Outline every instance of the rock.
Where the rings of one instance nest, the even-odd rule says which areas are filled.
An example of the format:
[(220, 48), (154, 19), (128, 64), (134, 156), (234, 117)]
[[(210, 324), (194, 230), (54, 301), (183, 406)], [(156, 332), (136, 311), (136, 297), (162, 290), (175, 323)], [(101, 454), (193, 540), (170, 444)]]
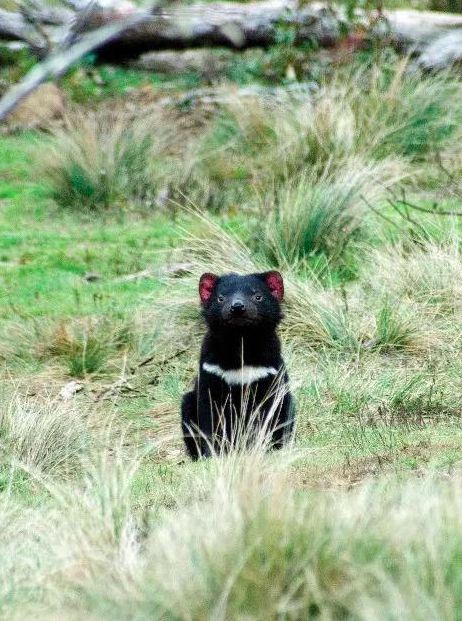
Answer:
[(72, 399), (78, 392), (82, 391), (84, 387), (83, 383), (76, 381), (70, 381), (62, 387), (59, 393), (60, 398), (65, 401)]
[(9, 114), (6, 120), (6, 124), (10, 130), (25, 129), (46, 128), (53, 121), (62, 119), (65, 111), (65, 101), (62, 91), (55, 85), (51, 83), (47, 83), (40, 86), (26, 98), (18, 104), (14, 110)]

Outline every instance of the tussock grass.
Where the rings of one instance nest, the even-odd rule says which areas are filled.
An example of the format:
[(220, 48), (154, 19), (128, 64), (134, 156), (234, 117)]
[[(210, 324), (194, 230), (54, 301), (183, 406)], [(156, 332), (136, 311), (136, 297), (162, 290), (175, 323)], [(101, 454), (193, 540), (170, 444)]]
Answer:
[[(168, 616), (198, 619), (219, 614), (226, 618), (238, 618), (244, 610), (251, 619), (308, 618), (312, 613), (328, 619), (345, 618), (370, 619), (388, 615), (394, 618), (424, 618), (433, 611), (437, 614), (450, 614), (458, 602), (456, 558), (443, 551), (458, 550), (459, 544), (454, 526), (459, 520), (454, 514), (459, 506), (457, 486), (410, 482), (399, 491), (390, 483), (367, 486), (349, 494), (338, 493), (326, 496), (311, 495), (308, 499), (297, 498), (283, 478), (259, 481), (254, 489), (250, 479), (243, 478), (223, 493), (221, 480), (204, 506), (193, 507), (154, 537), (152, 550), (161, 552), (162, 560), (155, 575), (166, 587), (163, 600)], [(433, 562), (435, 549), (442, 553), (445, 581), (434, 580), (443, 567)], [(183, 570), (174, 583), (166, 579), (177, 558)], [(225, 508), (212, 531), (207, 525), (213, 519), (215, 507)], [(195, 523), (200, 542), (190, 534), (189, 523)]]
[(262, 99), (256, 99), (251, 102), (236, 99), (212, 125), (209, 131), (197, 145), (195, 156), (197, 163), (193, 177), (196, 190), (192, 199), (204, 206), (218, 208), (240, 202), (248, 197), (247, 187), (250, 183), (256, 192), (261, 192), (270, 184), (278, 185), (309, 171), (313, 182), (331, 172), (335, 172), (350, 155), (355, 155), (348, 123), (344, 114), (336, 115), (337, 109), (327, 110), (323, 104), (317, 105), (311, 101), (289, 100), (272, 104)]
[(393, 347), (392, 342), (408, 342), (406, 349), (413, 350), (450, 352), (458, 350), (460, 339), (458, 324), (461, 310), (460, 301), (460, 276), (462, 264), (457, 240), (454, 236), (450, 244), (425, 243), (410, 249), (403, 246), (386, 247), (371, 253), (367, 269), (363, 269), (365, 292), (370, 291), (372, 300), (383, 300), (378, 303), (374, 302), (375, 310), (376, 337), (378, 346), (382, 339)]
[[(276, 460), (257, 452), (212, 461), (209, 469), (198, 465), (187, 492), (174, 510), (154, 511), (158, 518), (139, 520), (132, 504), (130, 482), (136, 474), (136, 465), (117, 463), (89, 473), (81, 489), (66, 485), (53, 489), (54, 505), (43, 519), (53, 528), (44, 529), (39, 521), (32, 533), (23, 532), (26, 541), (35, 538), (35, 545), (23, 550), (24, 539), (0, 540), (1, 550), (22, 550), (26, 561), (34, 563), (34, 570), (22, 578), (22, 591), (13, 591), (4, 609), (12, 616), (26, 609), (24, 604), (40, 583), (42, 618), (51, 619), (58, 609), (63, 619), (89, 615), (101, 620), (114, 618), (161, 619), (247, 618), (257, 620), (287, 618), (299, 620), (315, 615), (328, 619), (351, 618), (367, 620), (386, 617), (401, 619), (452, 618), (460, 604), (460, 569), (457, 556), (460, 546), (460, 479), (448, 480), (410, 478), (400, 484), (387, 478), (364, 484), (350, 491), (300, 493), (291, 483), (291, 468), (295, 455), (278, 455)], [(9, 532), (20, 533), (21, 520), (10, 512)], [(9, 562), (2, 574), (9, 576)]]
[(399, 156), (414, 159), (422, 158), (429, 152), (439, 150), (456, 131), (460, 120), (460, 110), (456, 103), (460, 97), (460, 83), (447, 75), (424, 76), (419, 73), (409, 73), (407, 60), (403, 60), (392, 66), (381, 64), (336, 76), (332, 82), (326, 84), (319, 94), (320, 101), (333, 99), (344, 107), (343, 114), (351, 120), (350, 134), (355, 137), (351, 141), (360, 149), (365, 149), (376, 157)]
[(443, 147), (451, 139), (455, 141), (460, 120), (459, 100), (461, 92), (460, 83), (447, 76), (424, 76), (408, 72), (407, 62), (403, 61), (392, 67), (385, 63), (339, 73), (322, 84), (317, 92), (305, 99), (294, 98), (273, 102), (257, 98), (251, 102), (237, 99), (223, 111), (191, 152), (195, 163), (192, 169), (192, 199), (205, 207), (221, 208), (252, 199), (248, 192), (248, 185), (260, 193), (271, 183), (282, 184), (308, 173), (313, 183), (341, 170), (351, 161), (392, 160), (406, 177), (408, 165)]
[(373, 342), (373, 346), (378, 348), (382, 351), (401, 350), (405, 349), (410, 350), (417, 348), (422, 344), (418, 337), (423, 337), (422, 330), (419, 331), (418, 323), (414, 317), (413, 309), (408, 307), (401, 306), (392, 303), (389, 298), (384, 298), (375, 317), (376, 323), (375, 341)]
[(111, 351), (111, 344), (108, 332), (98, 328), (98, 324), (86, 324), (88, 325), (68, 327), (61, 325), (51, 336), (51, 340), (44, 346), (44, 354), (64, 361), (71, 376), (82, 377), (89, 373), (95, 373), (104, 369)]
[[(178, 126), (164, 115), (129, 119), (121, 114), (106, 115), (74, 114), (67, 119), (65, 128), (55, 130), (51, 142), (41, 154), (41, 170), (51, 185), (55, 199), (61, 204), (83, 208), (118, 206), (127, 207), (129, 201), (162, 207), (167, 197), (188, 198), (204, 207), (220, 209), (241, 203), (254, 204), (256, 193), (261, 193), (270, 184), (281, 185), (308, 173), (313, 184), (359, 161), (385, 160), (402, 169), (402, 178), (408, 174), (408, 164), (445, 145), (455, 133), (461, 119), (457, 103), (461, 94), (458, 81), (446, 77), (411, 75), (405, 63), (398, 63), (393, 70), (384, 63), (325, 80), (316, 93), (305, 98), (288, 96), (274, 100), (256, 97), (252, 100), (237, 97), (204, 126), (183, 140), (178, 140)], [(387, 183), (379, 177), (376, 184)]]
[(8, 333), (4, 335), (3, 347), (4, 355), (21, 361), (59, 362), (71, 377), (81, 377), (108, 372), (114, 365), (114, 361), (125, 356), (135, 359), (143, 354), (144, 350), (149, 348), (154, 337), (150, 332), (141, 313), (132, 313), (129, 317), (127, 313), (120, 312), (101, 317), (97, 316), (80, 317), (55, 320), (43, 319), (10, 326)]
[(409, 299), (414, 301), (433, 314), (450, 315), (460, 311), (462, 296), (462, 263), (459, 247), (459, 242), (456, 237), (451, 244), (437, 245), (432, 243), (428, 243), (420, 247), (415, 247), (410, 251), (398, 246), (377, 251), (372, 255), (371, 260), (374, 266), (374, 277), (371, 283), (375, 289), (385, 291), (397, 298)]
[(4, 466), (14, 464), (35, 471), (57, 474), (73, 474), (79, 469), (81, 459), (91, 444), (89, 426), (82, 415), (77, 412), (75, 408), (49, 399), (42, 402), (36, 402), (16, 397), (4, 403), (0, 411), (0, 444), (2, 455), (0, 463)]
[(39, 345), (43, 351), (43, 355), (60, 359), (64, 361), (71, 376), (79, 377), (104, 370), (111, 356), (118, 350), (127, 349), (133, 341), (133, 327), (128, 320), (111, 318), (89, 319), (68, 324), (61, 323), (54, 327), (48, 334), (48, 338)]
[(389, 187), (403, 179), (404, 171), (397, 169), (395, 163), (386, 161), (369, 165), (355, 158), (346, 160), (341, 170), (317, 180), (308, 173), (296, 181), (285, 185), (275, 192), (274, 200), (263, 198), (262, 213), (269, 212), (263, 235), (259, 237), (258, 247), (269, 256), (270, 260), (281, 267), (299, 270), (309, 265), (315, 266), (314, 258), (321, 256), (325, 257), (329, 263), (337, 264), (349, 245), (363, 233), (368, 214), (366, 203), (380, 202)]
[(53, 197), (61, 205), (82, 210), (113, 207), (128, 208), (132, 201), (139, 204), (155, 205), (156, 193), (167, 183), (161, 180), (167, 169), (166, 155), (173, 142), (172, 128), (153, 117), (132, 120), (122, 114), (100, 115), (75, 111), (66, 121), (64, 128), (53, 129), (51, 142), (40, 152), (39, 169), (52, 188)]

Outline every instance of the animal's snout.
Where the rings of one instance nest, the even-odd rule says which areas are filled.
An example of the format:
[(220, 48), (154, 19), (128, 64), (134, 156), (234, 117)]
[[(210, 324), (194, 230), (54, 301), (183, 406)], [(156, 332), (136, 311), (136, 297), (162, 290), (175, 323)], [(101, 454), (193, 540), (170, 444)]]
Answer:
[(240, 315), (244, 313), (246, 309), (246, 307), (244, 303), (241, 299), (236, 299), (232, 301), (231, 308), (231, 313), (234, 315)]

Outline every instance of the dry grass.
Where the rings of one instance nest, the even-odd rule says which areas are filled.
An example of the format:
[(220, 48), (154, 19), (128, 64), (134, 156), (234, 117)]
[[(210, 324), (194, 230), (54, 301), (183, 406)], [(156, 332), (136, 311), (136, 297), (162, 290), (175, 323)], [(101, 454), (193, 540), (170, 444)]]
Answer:
[(159, 122), (156, 117), (132, 119), (121, 113), (98, 115), (94, 113), (74, 111), (67, 119), (64, 127), (53, 130), (51, 142), (40, 153), (39, 169), (52, 188), (54, 197), (59, 204), (84, 210), (117, 206), (127, 208), (133, 201), (143, 205), (156, 207), (157, 194), (167, 186), (169, 169), (166, 159), (175, 139), (174, 127)]
[(361, 238), (367, 223), (369, 214), (367, 204), (379, 204), (387, 193), (387, 189), (402, 181), (406, 176), (405, 170), (396, 166), (395, 162), (384, 160), (376, 163), (366, 164), (356, 158), (352, 157), (345, 160), (341, 169), (334, 174), (325, 174), (320, 180), (308, 173), (276, 190), (273, 196), (269, 193), (262, 201), (261, 215), (269, 214), (263, 234), (259, 236), (259, 249), (269, 256), (270, 260), (282, 268), (302, 271), (313, 262), (313, 258), (323, 256), (329, 264), (336, 265), (345, 253), (349, 244)]
[(372, 284), (376, 290), (381, 290), (397, 298), (412, 300), (432, 314), (449, 315), (460, 312), (462, 296), (462, 265), (459, 247), (459, 242), (456, 238), (452, 244), (442, 246), (431, 243), (418, 247), (413, 248), (410, 252), (398, 246), (375, 252), (371, 258), (374, 268), (374, 276)]
[[(30, 572), (18, 572), (2, 609), (7, 620), (30, 609), (35, 592), (42, 619), (52, 619), (59, 609), (61, 619), (91, 618), (98, 619), (128, 618), (197, 620), (206, 618), (241, 619), (244, 611), (247, 619), (261, 620), (286, 618), (300, 621), (314, 614), (326, 619), (350, 618), (368, 620), (385, 617), (396, 619), (451, 619), (460, 605), (460, 568), (457, 560), (460, 547), (460, 477), (450, 481), (429, 477), (424, 481), (412, 478), (398, 486), (395, 481), (370, 482), (348, 492), (300, 494), (292, 485), (291, 465), (297, 455), (280, 454), (276, 460), (257, 452), (212, 461), (208, 469), (199, 464), (187, 487), (177, 488), (176, 509), (158, 514), (159, 507), (149, 507), (143, 521), (133, 509), (130, 490), (140, 464), (117, 460), (90, 469), (81, 487), (65, 484), (51, 490), (53, 501), (48, 511), (27, 516), (34, 529), (25, 531), (23, 517), (11, 511), (5, 515), (10, 536), (0, 538), (1, 549), (19, 557)], [(2, 553), (1, 575), (8, 578), (11, 565)]]
[(337, 101), (337, 111), (351, 121), (350, 133), (356, 149), (362, 149), (380, 158), (388, 156), (420, 159), (430, 152), (440, 149), (457, 129), (459, 124), (459, 109), (455, 103), (460, 97), (460, 83), (445, 74), (427, 77), (409, 71), (408, 60), (404, 59), (392, 68), (376, 65), (367, 69), (340, 75), (324, 87), (319, 94), (320, 101)]
[(92, 425), (91, 420), (77, 411), (75, 407), (50, 398), (39, 402), (15, 397), (9, 401), (4, 394), (4, 404), (0, 413), (0, 444), (2, 455), (1, 464), (4, 468), (10, 464), (29, 470), (54, 474), (74, 474), (80, 467), (81, 458), (93, 445), (91, 429)]
[(456, 136), (460, 120), (458, 102), (461, 90), (458, 82), (445, 76), (424, 77), (410, 74), (404, 60), (393, 67), (378, 65), (337, 75), (323, 83), (318, 92), (304, 100), (288, 97), (284, 100), (272, 101), (257, 98), (251, 101), (236, 98), (199, 139), (192, 155), (190, 197), (203, 207), (221, 208), (252, 200), (247, 187), (260, 194), (271, 183), (278, 186), (307, 173), (312, 183), (342, 171), (348, 162), (386, 160), (401, 168), (403, 177), (407, 175), (409, 162), (415, 162), (444, 147), (450, 138)]

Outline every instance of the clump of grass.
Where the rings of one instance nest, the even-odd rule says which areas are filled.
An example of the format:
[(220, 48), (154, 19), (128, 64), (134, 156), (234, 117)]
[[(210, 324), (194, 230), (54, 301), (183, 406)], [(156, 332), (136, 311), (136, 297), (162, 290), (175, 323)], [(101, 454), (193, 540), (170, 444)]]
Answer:
[(127, 349), (133, 341), (133, 335), (132, 326), (126, 321), (103, 319), (90, 319), (68, 323), (61, 322), (44, 330), (37, 346), (41, 357), (50, 357), (62, 360), (66, 365), (70, 376), (81, 377), (103, 371), (106, 367), (111, 356), (118, 350)]
[[(183, 512), (152, 536), (149, 549), (159, 562), (153, 564), (153, 574), (165, 615), (183, 618), (202, 618), (219, 614), (226, 618), (239, 618), (242, 612), (254, 619), (276, 619), (282, 617), (304, 619), (314, 615), (326, 618), (424, 618), (433, 611), (441, 615), (444, 609), (449, 615), (460, 603), (457, 551), (460, 545), (458, 509), (458, 483), (411, 480), (399, 487), (386, 480), (361, 487), (349, 493), (295, 495), (283, 478), (253, 482), (244, 476), (230, 485), (219, 479), (208, 501)], [(168, 567), (182, 567), (174, 582), (169, 577)], [(435, 579), (442, 571), (447, 578), (442, 582)], [(195, 524), (194, 537), (187, 525)], [(213, 518), (217, 509), (220, 519)]]
[(438, 245), (430, 243), (409, 250), (399, 245), (379, 250), (372, 253), (371, 260), (373, 268), (371, 279), (371, 284), (375, 291), (385, 291), (397, 298), (412, 300), (420, 305), (421, 309), (430, 313), (443, 316), (452, 315), (461, 310), (462, 290), (462, 263), (459, 250), (459, 242), (455, 238), (451, 244)]
[(50, 355), (64, 359), (67, 365), (69, 374), (76, 377), (81, 377), (89, 373), (93, 373), (102, 370), (107, 361), (110, 349), (106, 341), (86, 330), (80, 331), (73, 333), (63, 329), (56, 336), (55, 342), (51, 344), (48, 350)]
[(353, 146), (354, 127), (350, 123), (349, 117), (333, 102), (313, 102), (307, 94), (304, 99), (287, 97), (280, 101), (269, 102), (262, 98), (256, 98), (250, 102), (238, 98), (224, 110), (198, 144), (195, 156), (197, 163), (193, 181), (199, 189), (197, 201), (204, 205), (219, 207), (241, 200), (248, 194), (247, 187), (249, 183), (258, 191), (262, 191), (268, 184), (291, 179), (309, 170), (314, 180), (338, 168), (345, 158), (354, 153)]
[(419, 344), (419, 331), (411, 309), (397, 306), (388, 297), (384, 298), (376, 315), (376, 333), (373, 345), (383, 352), (390, 351), (410, 350)]
[[(310, 457), (290, 450), (268, 456), (260, 447), (183, 468), (184, 483), (162, 481), (163, 495), (157, 487), (150, 489), (140, 505), (133, 495), (141, 460), (118, 451), (84, 463), (86, 469), (79, 480), (47, 481), (48, 505), (27, 515), (1, 504), (0, 569), (2, 592), (9, 596), (2, 601), (2, 613), (24, 618), (39, 597), (41, 618), (74, 617), (158, 619), (250, 618), (259, 619), (353, 618), (357, 619), (386, 618), (426, 619), (434, 616), (451, 618), (461, 604), (459, 551), (461, 546), (460, 477), (384, 478), (331, 492), (302, 489), (293, 481), (296, 460)], [(391, 441), (375, 431), (356, 438), (360, 451), (383, 451)], [(171, 506), (163, 504), (170, 490), (176, 498)]]
[(237, 98), (217, 118), (197, 145), (192, 183), (198, 192), (192, 196), (202, 205), (217, 207), (230, 206), (249, 197), (248, 186), (261, 193), (269, 183), (286, 182), (308, 172), (314, 181), (342, 169), (349, 159), (361, 158), (365, 161), (391, 158), (400, 164), (406, 174), (406, 162), (423, 158), (427, 154), (444, 146), (454, 135), (460, 121), (458, 102), (461, 90), (459, 82), (444, 76), (422, 76), (408, 73), (406, 63), (397, 63), (392, 68), (386, 64), (359, 69), (346, 75), (341, 72), (323, 83), (317, 93), (270, 101), (257, 97), (251, 101)]
[(61, 205), (82, 210), (91, 209), (129, 206), (131, 201), (135, 203), (153, 205), (158, 191), (163, 188), (162, 181), (167, 165), (167, 153), (172, 141), (172, 133), (168, 128), (168, 124), (160, 123), (153, 118), (131, 119), (121, 114), (107, 115), (74, 112), (72, 116), (68, 117), (64, 127), (53, 130), (51, 139), (40, 153), (39, 167), (45, 179), (50, 184), (54, 198)]
[(263, 210), (270, 213), (262, 235), (258, 239), (258, 246), (271, 260), (281, 267), (290, 267), (296, 270), (316, 263), (312, 259), (323, 255), (330, 264), (338, 262), (351, 242), (357, 239), (364, 227), (368, 213), (365, 201), (371, 202), (378, 201), (389, 186), (400, 180), (402, 173), (387, 162), (365, 165), (362, 161), (352, 158), (345, 162), (342, 170), (317, 180), (308, 174), (293, 183), (288, 183), (275, 192), (274, 201), (263, 199)]
[[(400, 485), (388, 480), (361, 486), (349, 492), (299, 494), (288, 482), (286, 469), (272, 466), (261, 457), (221, 463), (213, 469), (213, 477), (204, 477), (196, 499), (173, 512), (165, 513), (147, 534), (143, 548), (133, 546), (133, 538), (120, 536), (104, 544), (104, 553), (96, 556), (86, 554), (91, 548), (83, 546), (86, 571), (67, 572), (63, 585), (62, 570), (55, 573), (61, 581), (63, 599), (78, 591), (80, 596), (69, 601), (82, 610), (97, 611), (102, 618), (114, 618), (114, 611), (136, 611), (139, 619), (170, 619), (239, 618), (243, 615), (252, 619), (306, 619), (313, 615), (325, 618), (426, 618), (433, 613), (448, 615), (460, 605), (458, 551), (460, 544), (458, 482), (410, 480)], [(69, 531), (69, 517), (59, 527), (61, 533)], [(94, 517), (97, 529), (103, 520), (97, 511)]]
[(2, 456), (0, 462), (3, 466), (18, 465), (45, 473), (64, 474), (71, 474), (80, 468), (80, 463), (91, 442), (88, 427), (75, 409), (65, 404), (55, 403), (48, 399), (40, 403), (16, 398), (5, 400), (0, 411), (0, 444)]
[(419, 159), (432, 150), (438, 150), (453, 135), (460, 122), (460, 111), (456, 102), (460, 99), (461, 87), (459, 82), (445, 75), (426, 76), (408, 71), (408, 60), (403, 60), (391, 66), (386, 63), (380, 64), (345, 75), (339, 73), (332, 82), (327, 82), (319, 92), (319, 98), (333, 98), (342, 104), (348, 116), (354, 120), (354, 137), (355, 149), (365, 150), (375, 157), (402, 156), (412, 159)]
[(307, 95), (283, 98), (270, 101), (257, 97), (251, 101), (236, 98), (218, 118), (205, 138), (204, 147), (209, 153), (205, 160), (212, 178), (219, 178), (228, 173), (231, 178), (243, 178), (250, 176), (254, 179), (290, 178), (308, 168), (314, 168), (322, 175), (326, 168), (335, 167), (342, 160), (354, 153), (354, 120), (340, 108), (343, 102), (328, 97), (320, 98)]
[(460, 301), (460, 284), (461, 266), (457, 242), (454, 240), (452, 244), (444, 246), (429, 243), (416, 247), (407, 248), (399, 245), (371, 252), (371, 259), (364, 274), (365, 280), (364, 289), (370, 299), (382, 300), (378, 306), (373, 302), (376, 309), (376, 325), (378, 341), (400, 342), (407, 334), (408, 345), (404, 348), (408, 351), (449, 351), (459, 348), (460, 336), (457, 325), (461, 310)]

